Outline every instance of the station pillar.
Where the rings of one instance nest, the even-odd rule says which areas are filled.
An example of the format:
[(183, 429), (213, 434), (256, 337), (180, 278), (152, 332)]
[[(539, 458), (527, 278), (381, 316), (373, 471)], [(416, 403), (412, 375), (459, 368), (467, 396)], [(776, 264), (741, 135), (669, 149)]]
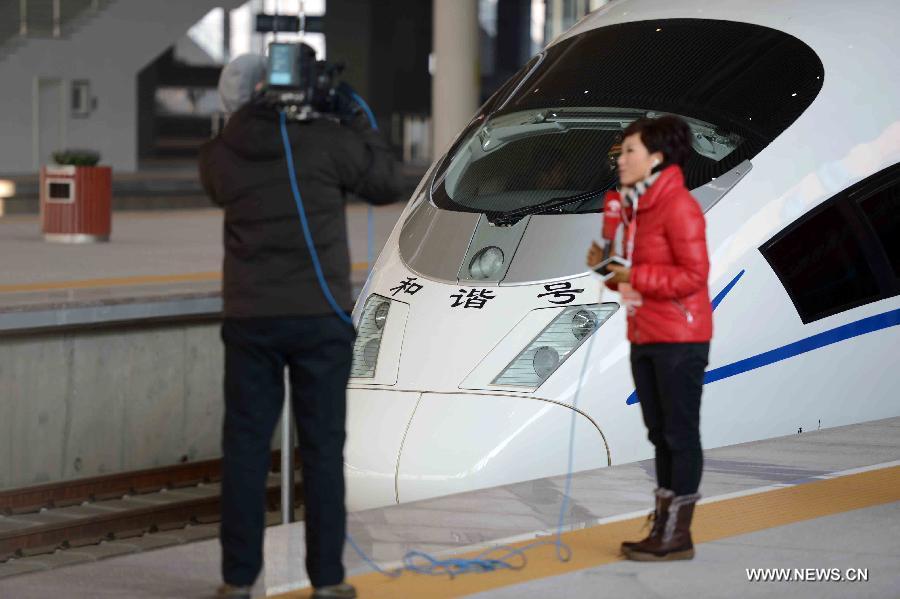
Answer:
[(434, 158), (442, 155), (455, 137), (474, 115), (478, 107), (479, 91), (479, 45), (478, 0), (433, 0), (433, 54), (432, 97), (433, 143)]

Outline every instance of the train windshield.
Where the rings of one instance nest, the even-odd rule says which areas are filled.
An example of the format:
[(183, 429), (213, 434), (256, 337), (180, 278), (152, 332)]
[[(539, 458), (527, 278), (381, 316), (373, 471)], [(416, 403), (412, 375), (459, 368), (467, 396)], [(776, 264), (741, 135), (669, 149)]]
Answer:
[(598, 212), (602, 207), (602, 192), (616, 183), (615, 158), (623, 129), (636, 118), (675, 114), (687, 120), (693, 134), (693, 151), (684, 169), (688, 188), (697, 188), (755, 155), (783, 131), (806, 109), (820, 90), (824, 76), (821, 61), (805, 43), (780, 31), (744, 23), (695, 19), (676, 19), (619, 24), (589, 31), (554, 44), (530, 62), (483, 106), (441, 162), (430, 187), (433, 203), (444, 209), (502, 215), (550, 204), (567, 213)]

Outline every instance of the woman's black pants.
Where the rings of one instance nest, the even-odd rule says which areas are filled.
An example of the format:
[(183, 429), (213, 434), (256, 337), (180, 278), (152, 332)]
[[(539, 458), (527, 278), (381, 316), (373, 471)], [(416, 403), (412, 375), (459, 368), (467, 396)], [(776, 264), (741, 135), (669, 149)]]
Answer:
[(672, 490), (677, 496), (696, 493), (699, 487), (703, 465), (703, 457), (699, 429), (700, 403), (705, 369), (708, 362), (709, 347), (708, 343), (660, 343), (631, 345), (631, 365), (637, 393), (649, 439), (655, 448), (655, 463), (658, 487)]
[(225, 415), (223, 441), (222, 517), (220, 535), (223, 577), (226, 583), (241, 586), (252, 585), (260, 572), (263, 561), (266, 483), (271, 464), (271, 438), (283, 411), (285, 368), (289, 371), (292, 407), (298, 431), (298, 443), (302, 466), (307, 571), (314, 587), (337, 584), (345, 578), (342, 557), (345, 535), (343, 452), (345, 439), (346, 388), (350, 372), (355, 333), (352, 326), (334, 316), (226, 319), (221, 330), (225, 346)]

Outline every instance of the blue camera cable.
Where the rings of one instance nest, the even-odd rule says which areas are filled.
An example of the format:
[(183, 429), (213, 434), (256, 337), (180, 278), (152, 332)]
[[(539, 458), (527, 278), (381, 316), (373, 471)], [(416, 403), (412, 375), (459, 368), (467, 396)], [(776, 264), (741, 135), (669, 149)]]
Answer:
[(310, 253), (311, 258), (318, 281), (326, 300), (338, 316), (347, 323), (352, 325), (352, 319), (337, 303), (325, 279), (322, 267), (313, 241), (298, 185), (294, 165), (294, 161), (286, 125), (286, 116), (284, 112), (279, 113), (282, 138), (285, 150), (286, 160), (291, 186), (301, 223), (303, 234)]
[[(374, 210), (372, 205), (368, 203), (367, 208), (367, 275), (371, 274), (374, 264)], [(378, 127), (374, 114), (366, 102), (356, 92), (352, 92), (351, 97), (362, 109), (365, 113), (369, 121), (372, 128), (377, 131)]]
[[(555, 545), (558, 560), (565, 561), (571, 559), (572, 551), (561, 539), (568, 507), (574, 463), (574, 442), (578, 398), (592, 349), (594, 337), (591, 335), (572, 405), (572, 414), (570, 423), (567, 472), (562, 502), (558, 519), (555, 540), (541, 540), (519, 548), (507, 545), (495, 546), (481, 553), (473, 559), (438, 559), (422, 551), (410, 551), (404, 556), (402, 568), (388, 571), (382, 568), (360, 548), (348, 532), (346, 539), (358, 554), (373, 570), (392, 578), (398, 577), (405, 571), (428, 575), (454, 577), (460, 574), (523, 569), (527, 563), (526, 551), (544, 545)], [(352, 325), (352, 319), (337, 303), (328, 285), (313, 241), (298, 185), (286, 123), (286, 117), (283, 111), (280, 115), (280, 125), (291, 186), (301, 223), (304, 237), (309, 250), (319, 284), (330, 306), (341, 319)], [(374, 114), (359, 94), (353, 93), (352, 98), (365, 112), (374, 130), (378, 129)], [(373, 259), (372, 238), (372, 209), (370, 205), (368, 226), (369, 238), (369, 269), (371, 272)]]

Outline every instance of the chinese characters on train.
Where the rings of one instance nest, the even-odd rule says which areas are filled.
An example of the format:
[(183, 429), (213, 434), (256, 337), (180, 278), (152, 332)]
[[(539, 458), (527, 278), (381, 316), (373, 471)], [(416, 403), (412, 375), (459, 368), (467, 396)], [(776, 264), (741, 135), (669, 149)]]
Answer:
[(489, 289), (470, 289), (467, 294), (466, 289), (459, 289), (459, 293), (455, 294), (451, 294), (450, 298), (455, 298), (450, 307), (452, 308), (461, 307), (465, 309), (471, 308), (478, 309), (482, 309), (489, 300), (495, 299), (495, 297)]
[(398, 286), (390, 289), (392, 297), (394, 297), (400, 292), (411, 295), (414, 295), (424, 287), (422, 285), (414, 282), (418, 277), (407, 277), (405, 281), (400, 282)]
[[(469, 290), (459, 289), (458, 293), (450, 295), (451, 301), (450, 308), (477, 309), (483, 309), (487, 303), (497, 297), (491, 290), (487, 289), (474, 288)], [(545, 292), (537, 295), (537, 299), (546, 298), (551, 304), (562, 305), (572, 303), (578, 294), (582, 293), (584, 289), (573, 287), (571, 282), (566, 281), (544, 285)], [(391, 296), (395, 297), (400, 294), (414, 295), (424, 287), (416, 282), (418, 277), (408, 277), (395, 287), (390, 288)]]
[(547, 299), (550, 303), (561, 305), (567, 304), (574, 301), (577, 293), (582, 293), (585, 289), (572, 289), (572, 282), (561, 282), (544, 285), (546, 292), (537, 295), (538, 299), (550, 295)]

